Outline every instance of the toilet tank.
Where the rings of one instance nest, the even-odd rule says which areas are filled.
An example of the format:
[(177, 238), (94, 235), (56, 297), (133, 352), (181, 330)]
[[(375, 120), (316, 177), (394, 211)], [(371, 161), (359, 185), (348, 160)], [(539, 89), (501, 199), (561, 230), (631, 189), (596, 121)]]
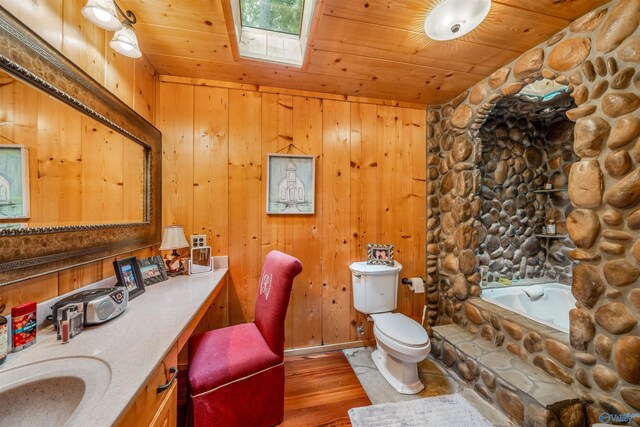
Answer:
[(352, 282), (354, 306), (357, 311), (366, 314), (374, 313), (389, 312), (395, 309), (397, 305), (397, 295), (398, 277), (399, 273), (402, 269), (402, 265), (394, 261), (394, 266), (378, 265), (369, 265), (365, 261), (361, 262), (355, 262), (350, 265), (350, 269), (352, 273)]

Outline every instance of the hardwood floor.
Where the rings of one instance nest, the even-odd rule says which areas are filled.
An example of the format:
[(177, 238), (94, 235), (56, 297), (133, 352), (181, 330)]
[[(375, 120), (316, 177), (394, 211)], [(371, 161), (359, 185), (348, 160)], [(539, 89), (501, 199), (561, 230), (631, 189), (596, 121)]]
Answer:
[(285, 410), (284, 421), (280, 425), (285, 427), (312, 426), (336, 427), (351, 426), (347, 412), (350, 408), (371, 405), (370, 401), (352, 369), (342, 351), (329, 352), (300, 356), (285, 357)]
[[(301, 356), (285, 357), (285, 410), (284, 421), (278, 426), (287, 427), (301, 427), (305, 426), (326, 427), (342, 427), (351, 426), (347, 412), (350, 408), (371, 405), (370, 401), (342, 351), (335, 351)], [(185, 426), (187, 395), (187, 370), (178, 373), (178, 426)]]

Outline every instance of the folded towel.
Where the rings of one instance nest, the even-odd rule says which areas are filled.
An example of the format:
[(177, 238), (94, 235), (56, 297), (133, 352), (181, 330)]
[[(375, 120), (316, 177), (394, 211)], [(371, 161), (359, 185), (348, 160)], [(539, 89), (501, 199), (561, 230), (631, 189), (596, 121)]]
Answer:
[(535, 301), (539, 299), (543, 296), (544, 296), (544, 289), (542, 286), (538, 285), (532, 285), (530, 286), (522, 287), (522, 291), (533, 301)]

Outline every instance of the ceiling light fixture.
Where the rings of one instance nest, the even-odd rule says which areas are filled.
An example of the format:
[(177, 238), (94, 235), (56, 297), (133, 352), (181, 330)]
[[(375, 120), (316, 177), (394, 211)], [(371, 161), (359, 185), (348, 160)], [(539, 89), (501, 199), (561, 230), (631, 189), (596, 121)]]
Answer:
[(112, 0), (88, 0), (86, 5), (82, 9), (82, 15), (97, 26), (108, 31), (116, 31), (123, 27), (117, 15), (115, 2)]
[[(125, 56), (133, 58), (138, 58), (143, 55), (139, 47), (137, 37), (133, 25), (138, 21), (135, 15), (131, 10), (123, 11), (114, 0), (87, 0), (86, 6), (81, 10), (84, 17), (99, 27), (109, 31), (115, 31), (113, 38), (109, 44), (112, 49)], [(118, 17), (118, 13), (123, 17), (122, 22)]]
[(434, 8), (425, 20), (424, 28), (426, 33), (430, 38), (440, 41), (455, 39), (468, 33), (478, 26), (486, 18), (491, 6), (491, 0), (444, 0)]
[(131, 22), (127, 20), (128, 21), (123, 21), (123, 25), (121, 29), (115, 32), (113, 39), (109, 43), (110, 47), (117, 52), (125, 56), (133, 58), (141, 58), (142, 53), (139, 47), (135, 31)]

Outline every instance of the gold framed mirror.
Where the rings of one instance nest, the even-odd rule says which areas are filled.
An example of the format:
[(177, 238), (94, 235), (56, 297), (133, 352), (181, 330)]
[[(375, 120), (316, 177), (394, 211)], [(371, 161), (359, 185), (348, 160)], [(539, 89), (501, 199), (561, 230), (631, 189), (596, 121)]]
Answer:
[[(0, 6), (0, 102), (0, 144), (4, 147), (27, 147), (22, 150), (3, 150), (0, 162), (6, 176), (0, 181), (4, 204), (0, 208), (0, 286), (159, 244), (161, 233), (161, 132)], [(38, 117), (31, 119), (38, 134), (35, 138), (11, 132), (12, 117), (18, 114), (9, 107)], [(65, 120), (65, 129), (75, 129), (66, 141), (41, 135), (44, 122)], [(10, 199), (12, 180), (20, 181), (20, 188), (27, 189), (14, 200)], [(14, 164), (28, 164), (17, 152), (28, 158), (29, 167), (17, 171), (6, 165), (12, 155)], [(47, 154), (52, 150), (67, 157), (55, 159)], [(9, 209), (10, 202), (21, 208), (16, 210)], [(105, 160), (107, 154), (114, 156), (116, 160)]]

